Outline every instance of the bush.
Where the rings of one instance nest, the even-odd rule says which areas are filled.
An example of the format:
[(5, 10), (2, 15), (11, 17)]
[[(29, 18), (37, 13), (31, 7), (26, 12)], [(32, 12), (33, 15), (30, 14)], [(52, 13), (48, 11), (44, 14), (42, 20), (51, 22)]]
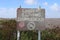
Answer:
[(42, 33), (42, 38), (41, 36), (42, 40), (60, 40), (60, 28), (56, 28), (54, 29), (50, 29), (43, 31), (42, 31), (41, 35)]
[[(16, 34), (16, 22), (15, 20), (9, 20), (5, 21), (0, 21), (2, 23), (0, 24), (4, 26), (1, 28), (0, 29), (0, 40), (16, 40), (16, 37), (15, 37), (14, 38), (14, 34), (15, 32)], [(17, 35), (15, 34), (16, 35), (15, 36)]]

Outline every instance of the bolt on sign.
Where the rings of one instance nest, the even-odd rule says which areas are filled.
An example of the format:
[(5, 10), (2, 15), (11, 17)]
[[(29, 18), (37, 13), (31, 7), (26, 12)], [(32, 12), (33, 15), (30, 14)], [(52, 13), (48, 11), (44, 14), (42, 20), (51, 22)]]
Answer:
[(44, 25), (45, 13), (45, 9), (37, 8), (18, 8), (17, 11), (17, 29), (22, 31), (29, 30), (43, 30), (45, 26)]

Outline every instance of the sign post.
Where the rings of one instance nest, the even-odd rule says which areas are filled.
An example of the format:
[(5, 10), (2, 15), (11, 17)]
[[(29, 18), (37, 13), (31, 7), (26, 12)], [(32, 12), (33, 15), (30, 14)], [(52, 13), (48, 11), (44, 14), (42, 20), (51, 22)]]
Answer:
[(18, 36), (17, 40), (19, 40), (20, 35), (19, 37), (20, 33), (20, 31), (35, 30), (38, 30), (38, 40), (41, 40), (40, 36), (41, 38), (40, 31), (41, 30), (43, 29), (45, 25), (44, 26), (45, 13), (45, 9), (37, 8), (21, 8), (21, 7), (17, 9), (17, 24), (18, 22), (17, 27), (18, 31), (17, 32), (17, 38)]
[(41, 40), (41, 33), (42, 32), (38, 31), (38, 40)]
[(21, 31), (17, 30), (17, 40), (20, 40), (20, 32)]

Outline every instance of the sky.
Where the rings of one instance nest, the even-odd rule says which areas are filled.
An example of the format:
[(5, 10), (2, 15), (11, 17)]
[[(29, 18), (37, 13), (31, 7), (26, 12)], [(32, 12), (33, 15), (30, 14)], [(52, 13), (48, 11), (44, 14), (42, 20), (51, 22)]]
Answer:
[(42, 6), (40, 7), (45, 9), (45, 17), (48, 18), (60, 18), (60, 0), (0, 0), (0, 18), (16, 18), (17, 16), (17, 11), (16, 13), (18, 7), (19, 8), (21, 4), (22, 9), (23, 8), (39, 8), (37, 7)]

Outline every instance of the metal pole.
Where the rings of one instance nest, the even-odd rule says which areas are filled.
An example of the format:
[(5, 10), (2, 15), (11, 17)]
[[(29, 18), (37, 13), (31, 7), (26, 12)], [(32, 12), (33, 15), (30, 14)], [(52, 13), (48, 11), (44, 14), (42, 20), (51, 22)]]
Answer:
[(40, 30), (39, 32), (38, 30), (38, 40), (41, 40)]
[(17, 34), (17, 40), (20, 40), (20, 31), (18, 29)]

